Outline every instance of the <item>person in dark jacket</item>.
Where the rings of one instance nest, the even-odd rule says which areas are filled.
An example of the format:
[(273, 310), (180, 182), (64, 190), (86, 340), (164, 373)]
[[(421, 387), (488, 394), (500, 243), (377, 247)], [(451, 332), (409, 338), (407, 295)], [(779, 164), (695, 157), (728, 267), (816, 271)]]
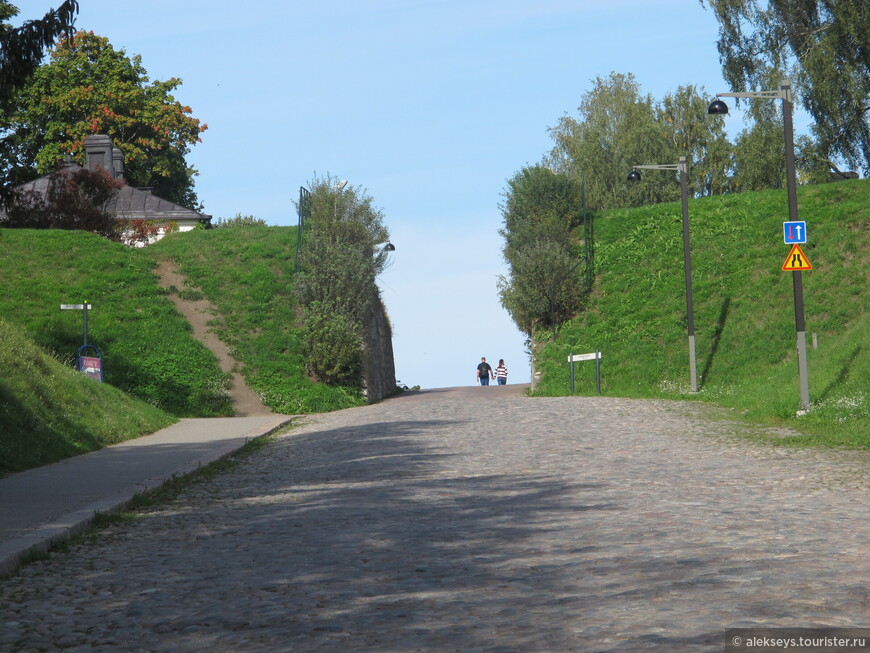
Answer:
[(493, 371), (490, 365), (486, 362), (486, 358), (482, 356), (481, 362), (477, 367), (477, 377), (481, 386), (488, 386), (490, 380), (495, 378)]

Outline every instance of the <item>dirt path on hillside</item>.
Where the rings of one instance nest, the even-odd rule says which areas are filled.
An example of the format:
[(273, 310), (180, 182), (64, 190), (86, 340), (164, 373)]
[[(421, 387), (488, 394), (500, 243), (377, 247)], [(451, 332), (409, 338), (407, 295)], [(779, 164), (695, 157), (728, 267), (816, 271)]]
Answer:
[[(229, 390), (236, 416), (270, 415), (271, 411), (260, 401), (258, 396), (248, 387), (242, 375), (239, 371), (240, 365), (229, 353), (228, 347), (208, 327), (208, 322), (219, 314), (207, 299), (196, 300), (182, 299), (177, 292), (170, 292), (169, 297), (181, 315), (185, 317), (191, 325), (194, 337), (205, 345), (216, 356), (221, 370), (232, 375)], [(156, 270), (162, 287), (168, 289), (173, 286), (179, 291), (185, 288), (187, 282), (171, 261), (164, 260), (159, 262)]]

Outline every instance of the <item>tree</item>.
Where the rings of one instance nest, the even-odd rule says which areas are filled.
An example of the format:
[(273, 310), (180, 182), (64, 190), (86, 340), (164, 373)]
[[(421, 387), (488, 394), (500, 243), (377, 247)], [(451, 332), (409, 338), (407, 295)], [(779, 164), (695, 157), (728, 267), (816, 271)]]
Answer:
[(555, 329), (558, 325), (576, 314), (586, 293), (579, 259), (566, 244), (561, 244), (555, 241), (542, 239), (533, 242), (514, 252), (508, 277), (500, 276), (498, 283), (501, 304), (508, 311), (518, 328), (532, 338), (537, 328)]
[(650, 95), (643, 96), (633, 75), (612, 72), (607, 79), (595, 78), (593, 89), (584, 95), (578, 108), (579, 118), (564, 116), (556, 127), (550, 128), (550, 133), (556, 143), (545, 162), (555, 170), (575, 175), (584, 174), (589, 208), (595, 210), (641, 205), (679, 199), (679, 188), (647, 184), (630, 186), (626, 181), (626, 176), (633, 165), (666, 162), (674, 158), (673, 147), (666, 125), (657, 120), (655, 103)]
[(18, 9), (5, 0), (0, 0), (0, 201), (5, 203), (11, 200), (11, 187), (27, 180), (26, 176), (16, 176), (17, 159), (13, 142), (8, 137), (9, 118), (16, 93), (27, 81), (42, 61), (45, 51), (62, 35), (74, 34), (73, 21), (79, 7), (77, 0), (65, 0), (58, 9), (49, 11), (42, 19), (28, 22), (17, 28), (12, 28), (7, 22), (18, 14)]
[(45, 52), (62, 34), (71, 35), (74, 31), (73, 24), (75, 15), (79, 10), (78, 0), (66, 0), (55, 10), (50, 10), (41, 20), (28, 21), (16, 29), (8, 25), (7, 21), (18, 14), (18, 9), (6, 0), (0, 0), (0, 104), (5, 109), (12, 94), (26, 82), (42, 61)]
[(151, 187), (155, 195), (195, 210), (200, 208), (192, 184), (196, 171), (186, 164), (185, 157), (191, 145), (200, 142), (200, 135), (208, 127), (191, 116), (191, 108), (178, 103), (171, 93), (182, 83), (178, 78), (151, 82), (139, 56), (128, 58), (124, 50), (115, 50), (106, 38), (87, 32), (79, 32), (71, 39), (58, 43), (51, 53), (51, 61), (38, 69), (17, 97), (17, 107), (11, 123), (17, 148), (18, 164), (42, 175), (50, 171), (70, 152), (84, 163), (84, 138), (92, 134), (108, 134), (125, 156), (125, 177), (132, 186)]
[(699, 0), (712, 9), (720, 25), (718, 46), (724, 77), (734, 91), (773, 90), (764, 87), (770, 67), (783, 72), (793, 80), (800, 102), (814, 120), (813, 131), (817, 141), (817, 155), (832, 159), (841, 158), (848, 164), (870, 174), (870, 3), (862, 0)]
[(505, 225), (499, 232), (505, 239), (505, 258), (510, 261), (513, 252), (521, 249), (529, 243), (542, 239), (565, 243), (569, 242), (571, 231), (582, 223), (582, 200), (580, 183), (577, 177), (563, 173), (558, 173), (543, 165), (524, 167), (508, 181), (508, 188), (504, 194), (506, 199), (501, 207)]
[(657, 120), (667, 125), (672, 145), (671, 160), (654, 162), (659, 164), (676, 163), (680, 156), (685, 156), (689, 164), (688, 181), (690, 195), (697, 197), (721, 194), (728, 190), (733, 147), (727, 138), (722, 116), (709, 116), (707, 112), (709, 101), (703, 88), (688, 85), (678, 87), (677, 91), (666, 96), (656, 110)]
[(308, 372), (316, 380), (339, 385), (360, 386), (363, 358), (363, 331), (367, 313), (378, 292), (374, 279), (387, 265), (387, 254), (377, 246), (388, 240), (389, 234), (383, 223), (383, 213), (373, 206), (373, 199), (362, 190), (354, 187), (340, 187), (328, 176), (309, 182), (310, 194), (307, 200), (307, 223), (301, 258), (302, 268), (296, 283), (296, 294), (305, 312), (305, 355)]
[(531, 336), (536, 327), (554, 327), (576, 313), (586, 290), (583, 283), (582, 258), (576, 254), (572, 234), (582, 223), (582, 201), (580, 184), (576, 177), (540, 165), (524, 168), (509, 180), (502, 211), (505, 226), (499, 232), (505, 239), (503, 254), (509, 265), (509, 275), (500, 277), (498, 285), (501, 302), (521, 331)]
[[(786, 187), (786, 174), (784, 150), (784, 134), (782, 110), (782, 102), (763, 99), (752, 99), (747, 105), (747, 126), (737, 136), (734, 147), (733, 166), (730, 188), (733, 192), (752, 191)], [(779, 75), (776, 70), (768, 69), (765, 75), (765, 87), (777, 87)]]

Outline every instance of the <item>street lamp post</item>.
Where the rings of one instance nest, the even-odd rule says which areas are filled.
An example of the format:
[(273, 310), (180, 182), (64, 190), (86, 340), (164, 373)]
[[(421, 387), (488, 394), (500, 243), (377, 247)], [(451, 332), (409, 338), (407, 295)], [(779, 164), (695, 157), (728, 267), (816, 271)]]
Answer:
[(335, 192), (334, 199), (334, 219), (337, 219), (337, 204), (338, 196), (348, 183), (348, 180), (344, 180), (336, 181), (334, 185)]
[[(790, 82), (782, 79), (779, 91), (736, 92), (732, 93), (719, 93), (708, 109), (708, 114), (719, 115), (728, 113), (728, 106), (718, 97), (727, 97), (765, 99), (781, 99), (783, 103), (783, 117), (789, 222), (798, 220), (798, 208), (796, 190), (796, 177), (793, 126), (793, 101)], [(800, 401), (802, 409), (806, 410), (810, 408), (805, 318), (804, 313), (802, 273), (799, 269), (792, 272), (799, 373)]]
[(300, 270), (300, 254), (302, 235), (305, 219), (307, 216), (308, 203), (310, 196), (310, 191), (306, 188), (300, 185), (299, 194), (299, 202), (297, 206), (298, 223), (297, 224), (297, 237), (295, 263), (295, 270), (298, 274)]
[(628, 176), (628, 181), (641, 181), (639, 169), (662, 170), (678, 171), (681, 191), (682, 224), (687, 316), (687, 324), (690, 370), (691, 392), (698, 392), (698, 386), (696, 357), (692, 281), (688, 205), (688, 189), (686, 157), (680, 157), (678, 164), (653, 165), (635, 165)]

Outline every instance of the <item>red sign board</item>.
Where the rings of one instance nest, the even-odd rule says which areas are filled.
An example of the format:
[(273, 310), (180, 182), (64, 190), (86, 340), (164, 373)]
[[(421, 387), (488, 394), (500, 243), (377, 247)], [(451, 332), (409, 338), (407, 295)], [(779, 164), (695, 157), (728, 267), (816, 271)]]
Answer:
[(87, 376), (98, 381), (102, 381), (101, 359), (97, 357), (90, 357), (80, 356), (80, 370)]

